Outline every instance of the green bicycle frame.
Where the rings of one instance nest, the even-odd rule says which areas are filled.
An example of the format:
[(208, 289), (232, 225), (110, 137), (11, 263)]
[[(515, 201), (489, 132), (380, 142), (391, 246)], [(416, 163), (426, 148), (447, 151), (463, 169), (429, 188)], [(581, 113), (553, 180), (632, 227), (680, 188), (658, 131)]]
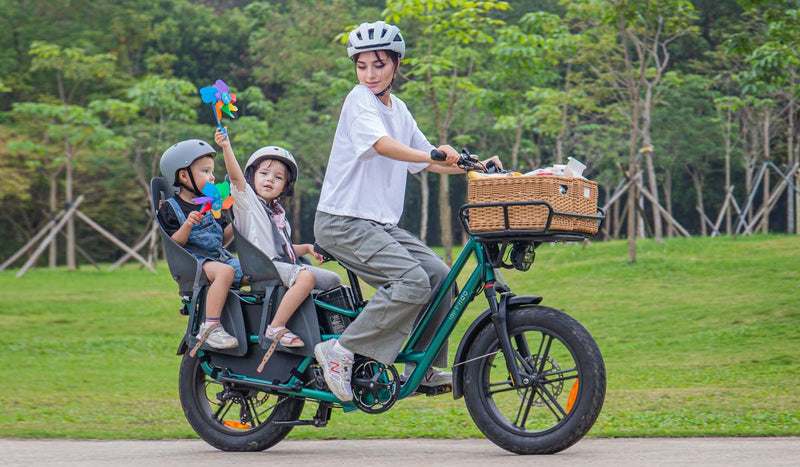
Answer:
[[(397, 363), (415, 363), (415, 369), (401, 387), (398, 399), (409, 397), (421, 382), (425, 373), (450, 335), (469, 304), (482, 291), (483, 285), (495, 281), (494, 269), (486, 262), (482, 245), (470, 237), (433, 300), (428, 303), (422, 318), (412, 332), (396, 359)], [(267, 381), (240, 375), (230, 375), (232, 378), (258, 386), (263, 386), (287, 395), (317, 400), (321, 402), (340, 403), (346, 411), (356, 410), (356, 406), (350, 402), (341, 402), (330, 392), (302, 387), (302, 383), (297, 377), (293, 377), (285, 384), (273, 384)], [(474, 255), (478, 264), (454, 300), (443, 321), (426, 350), (420, 351), (413, 350), (433, 316), (435, 311), (443, 301), (446, 293), (450, 293), (458, 277), (465, 267), (468, 261)], [(356, 312), (339, 308), (326, 303), (315, 301), (316, 306), (352, 317), (358, 316)], [(314, 362), (314, 358), (306, 357), (296, 369), (302, 374)], [(211, 374), (212, 368), (205, 362), (202, 367), (207, 374)], [(258, 342), (258, 336), (251, 336), (251, 342)], [(322, 335), (323, 339), (337, 336)]]

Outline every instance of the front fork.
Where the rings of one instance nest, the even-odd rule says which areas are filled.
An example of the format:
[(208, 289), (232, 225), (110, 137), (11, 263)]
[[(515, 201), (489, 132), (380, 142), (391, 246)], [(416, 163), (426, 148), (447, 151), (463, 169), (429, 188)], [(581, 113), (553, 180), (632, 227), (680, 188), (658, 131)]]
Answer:
[[(508, 330), (507, 319), (507, 302), (511, 292), (501, 292), (499, 301), (497, 298), (497, 291), (494, 280), (486, 284), (484, 288), (484, 292), (490, 307), (490, 317), (498, 337), (502, 353), (504, 354), (507, 368), (513, 387), (525, 387), (530, 385), (533, 377), (526, 371), (521, 370), (520, 366), (517, 362), (519, 361), (518, 355), (512, 346)], [(528, 344), (526, 343), (517, 341), (518, 346)], [(524, 361), (520, 361), (524, 366)]]

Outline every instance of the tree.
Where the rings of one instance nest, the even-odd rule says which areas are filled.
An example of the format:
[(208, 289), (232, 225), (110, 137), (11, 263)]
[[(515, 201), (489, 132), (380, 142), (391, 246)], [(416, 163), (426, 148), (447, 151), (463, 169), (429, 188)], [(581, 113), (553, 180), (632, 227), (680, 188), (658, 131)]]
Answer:
[[(690, 3), (682, 0), (657, 1), (605, 0), (587, 0), (570, 3), (570, 16), (586, 25), (584, 49), (587, 53), (583, 63), (593, 70), (594, 74), (616, 94), (616, 100), (629, 122), (629, 143), (627, 177), (632, 180), (641, 176), (637, 155), (645, 154), (649, 185), (654, 197), (658, 200), (658, 192), (652, 156), (651, 125), (651, 112), (658, 99), (663, 76), (670, 62), (669, 45), (681, 36), (694, 32), (695, 28), (691, 24), (694, 19), (694, 9)], [(636, 190), (634, 186), (628, 193), (628, 217), (627, 221), (628, 255), (630, 261), (635, 261), (637, 220), (636, 209)], [(654, 229), (657, 241), (661, 241), (661, 213), (653, 208)]]
[[(90, 82), (106, 78), (114, 72), (114, 58), (108, 54), (87, 55), (82, 48), (63, 48), (57, 45), (34, 41), (30, 50), (32, 72), (43, 71), (52, 72), (56, 82), (57, 96), (57, 103), (36, 102), (15, 104), (14, 111), (18, 116), (40, 121), (46, 130), (32, 137), (43, 142), (58, 141), (63, 158), (55, 157), (56, 164), (50, 172), (50, 208), (53, 213), (56, 207), (56, 187), (55, 178), (61, 169), (62, 160), (65, 173), (65, 201), (69, 206), (73, 201), (73, 161), (88, 144), (101, 142), (109, 138), (111, 134), (90, 109), (73, 104), (82, 88)], [(76, 268), (75, 255), (75, 234), (74, 219), (70, 219), (67, 224), (67, 269)], [(55, 247), (53, 242), (50, 252), (50, 264), (55, 265)]]

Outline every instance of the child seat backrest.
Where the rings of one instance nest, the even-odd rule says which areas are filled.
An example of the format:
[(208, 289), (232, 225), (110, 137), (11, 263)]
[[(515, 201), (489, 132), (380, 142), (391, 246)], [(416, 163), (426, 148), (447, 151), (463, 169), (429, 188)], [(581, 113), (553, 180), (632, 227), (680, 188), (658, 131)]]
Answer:
[(254, 245), (242, 234), (238, 231), (234, 224), (234, 240), (243, 274), (250, 284), (251, 291), (257, 294), (261, 294), (265, 293), (266, 289), (271, 286), (278, 286), (282, 284), (279, 274), (272, 260), (261, 250)]
[[(177, 193), (177, 187), (167, 185), (166, 180), (162, 177), (153, 177), (151, 181), (151, 205), (152, 213), (156, 220), (165, 250), (170, 273), (179, 286), (179, 294), (191, 296), (195, 282), (195, 277), (198, 272), (198, 260), (191, 254), (173, 240), (166, 232), (158, 220), (157, 212), (160, 204)], [(208, 280), (200, 270), (201, 275), (199, 285), (209, 285)]]

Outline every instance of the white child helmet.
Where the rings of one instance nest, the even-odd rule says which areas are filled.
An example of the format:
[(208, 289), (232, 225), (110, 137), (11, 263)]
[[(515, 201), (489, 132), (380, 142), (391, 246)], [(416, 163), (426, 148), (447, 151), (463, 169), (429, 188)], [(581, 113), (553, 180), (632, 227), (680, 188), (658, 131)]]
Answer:
[(396, 52), (400, 61), (405, 55), (406, 45), (398, 27), (381, 21), (371, 23), (362, 23), (355, 29), (350, 32), (347, 44), (347, 50), (348, 54), (351, 59), (357, 54), (368, 51), (381, 50), (390, 50)]
[(246, 164), (244, 170), (246, 172), (250, 166), (254, 165), (257, 161), (259, 164), (262, 159), (270, 159), (282, 162), (289, 168), (290, 174), (290, 181), (293, 182), (297, 180), (298, 174), (298, 167), (295, 157), (287, 150), (278, 146), (266, 146), (257, 150), (251, 155)]

